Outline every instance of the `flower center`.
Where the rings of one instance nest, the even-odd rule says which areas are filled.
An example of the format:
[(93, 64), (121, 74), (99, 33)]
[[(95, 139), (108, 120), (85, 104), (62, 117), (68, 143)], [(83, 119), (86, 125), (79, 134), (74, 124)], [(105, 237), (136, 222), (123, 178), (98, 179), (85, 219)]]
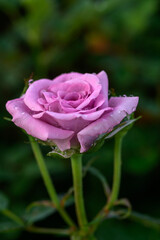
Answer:
[(76, 92), (71, 92), (67, 93), (64, 97), (65, 100), (70, 101), (75, 101), (79, 99), (80, 98), (80, 94)]

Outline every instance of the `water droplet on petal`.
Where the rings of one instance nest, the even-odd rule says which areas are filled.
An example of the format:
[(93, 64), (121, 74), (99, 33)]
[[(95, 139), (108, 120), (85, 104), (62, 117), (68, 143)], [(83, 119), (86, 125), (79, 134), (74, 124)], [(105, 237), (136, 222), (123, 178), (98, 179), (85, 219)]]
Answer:
[(33, 79), (31, 79), (28, 81), (29, 85), (33, 83)]
[(15, 106), (14, 109), (17, 110), (18, 108), (19, 107)]
[(22, 112), (22, 115), (26, 114), (24, 113), (26, 112)]
[(134, 106), (132, 109), (133, 113), (136, 109)]

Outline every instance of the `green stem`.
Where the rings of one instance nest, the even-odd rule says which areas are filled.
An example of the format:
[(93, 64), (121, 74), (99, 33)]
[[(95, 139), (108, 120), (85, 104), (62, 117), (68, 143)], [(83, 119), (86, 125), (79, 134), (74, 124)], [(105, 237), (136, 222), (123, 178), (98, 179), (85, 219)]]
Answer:
[(10, 210), (6, 209), (5, 209), (1, 211), (1, 213), (12, 220), (18, 224), (23, 226), (24, 224), (24, 223), (21, 218), (20, 218), (12, 212)]
[(76, 211), (79, 225), (82, 229), (86, 228), (88, 222), (87, 221), (84, 204), (83, 196), (83, 192), (82, 175), (82, 155), (80, 154), (76, 154), (71, 157), (72, 172), (73, 176), (73, 181), (74, 189), (75, 199)]
[(59, 212), (62, 217), (67, 224), (72, 227), (76, 225), (74, 223), (72, 220), (64, 209), (61, 207), (59, 199), (54, 186), (51, 179), (48, 171), (46, 166), (40, 149), (38, 143), (36, 143), (33, 137), (29, 136), (29, 138), (32, 148), (33, 151), (38, 165), (43, 178), (43, 180), (49, 195), (58, 212)]
[(113, 206), (115, 201), (117, 200), (119, 192), (120, 187), (121, 171), (121, 151), (122, 141), (123, 135), (119, 134), (118, 133), (115, 137), (115, 141), (114, 156), (114, 168), (113, 183), (112, 192), (108, 203), (106, 207), (105, 206), (105, 210), (109, 210)]
[(51, 234), (64, 236), (68, 236), (70, 235), (70, 231), (67, 229), (60, 229), (44, 228), (32, 226), (30, 226), (26, 228), (27, 231), (36, 233), (45, 234)]

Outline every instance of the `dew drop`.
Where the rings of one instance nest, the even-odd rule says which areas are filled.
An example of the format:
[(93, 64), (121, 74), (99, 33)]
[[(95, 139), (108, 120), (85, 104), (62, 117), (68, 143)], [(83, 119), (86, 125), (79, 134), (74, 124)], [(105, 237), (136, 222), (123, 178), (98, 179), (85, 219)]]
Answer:
[(134, 106), (132, 109), (133, 113), (136, 109)]
[(33, 79), (31, 79), (28, 81), (29, 85), (33, 83)]
[(24, 113), (26, 112), (22, 112), (22, 115), (26, 114)]
[(18, 108), (19, 107), (15, 106), (14, 109), (17, 110)]

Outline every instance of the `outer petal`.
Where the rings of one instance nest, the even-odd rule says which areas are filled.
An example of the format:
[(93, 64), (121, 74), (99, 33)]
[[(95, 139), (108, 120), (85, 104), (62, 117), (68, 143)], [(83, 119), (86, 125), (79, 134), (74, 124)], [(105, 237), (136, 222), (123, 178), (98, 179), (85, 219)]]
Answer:
[[(71, 118), (71, 114), (62, 114), (62, 116), (65, 115), (70, 115), (68, 119), (66, 118), (64, 121), (63, 117), (59, 117), (58, 119), (57, 114), (51, 113), (53, 114), (49, 114), (50, 112), (45, 111), (47, 112), (42, 112), (38, 114), (33, 115), (34, 118), (41, 119), (42, 121), (46, 120), (49, 124), (54, 124), (55, 127), (57, 123), (57, 126), (63, 129), (68, 129), (66, 130), (74, 131), (76, 133), (80, 131), (80, 130), (84, 128), (91, 123), (91, 121), (82, 119), (78, 114), (78, 118), (75, 114), (75, 117)], [(60, 113), (59, 116), (61, 115)]]
[[(65, 122), (71, 121), (76, 119), (81, 118), (88, 121), (94, 121), (100, 117), (104, 112), (111, 112), (112, 110), (112, 108), (110, 107), (106, 107), (106, 108), (98, 110), (98, 111), (93, 112), (79, 113), (81, 112), (64, 113), (59, 113), (51, 111), (44, 111), (39, 113), (33, 114), (33, 117), (36, 118), (41, 118), (43, 115), (48, 116), (54, 119), (58, 122), (60, 120), (64, 122), (67, 121)], [(71, 124), (72, 126), (72, 121)]]
[(102, 92), (105, 97), (105, 106), (108, 106), (108, 77), (105, 71), (101, 71), (101, 72), (97, 74), (97, 76), (99, 79), (102, 86)]
[(32, 83), (29, 87), (25, 94), (24, 99), (24, 103), (33, 111), (42, 111), (43, 109), (43, 107), (37, 102), (39, 101), (37, 101), (40, 96), (39, 97), (39, 93), (42, 89), (46, 89), (51, 85), (52, 81), (52, 80), (45, 79), (41, 79), (39, 80), (38, 80)]
[(101, 118), (92, 123), (77, 134), (77, 136), (81, 146), (81, 153), (86, 151), (89, 148), (99, 135), (105, 133), (121, 122), (124, 117), (128, 114), (130, 114), (135, 111), (138, 103), (139, 98), (137, 97), (112, 97), (109, 101), (109, 106), (113, 108), (113, 111), (109, 113), (104, 114)]
[(102, 114), (106, 112), (111, 112), (113, 109), (111, 107), (107, 107), (105, 108), (91, 113), (85, 114), (80, 115), (82, 116), (80, 117), (85, 120), (94, 121), (98, 119), (100, 117), (101, 117)]
[(38, 119), (36, 119), (31, 116), (31, 112), (29, 108), (25, 106), (25, 105), (22, 98), (17, 99), (13, 100), (7, 102), (6, 107), (9, 113), (13, 116), (13, 120), (12, 121), (19, 127), (25, 130), (28, 134), (33, 136), (44, 141), (48, 140), (49, 139), (58, 144), (58, 146), (62, 151), (70, 148), (70, 141), (74, 133), (73, 131), (70, 131), (57, 128), (49, 124)]
[(83, 75), (83, 74), (76, 72), (72, 72), (68, 73), (65, 73), (60, 75), (53, 79), (54, 83), (62, 83), (67, 81), (78, 77), (82, 75)]

